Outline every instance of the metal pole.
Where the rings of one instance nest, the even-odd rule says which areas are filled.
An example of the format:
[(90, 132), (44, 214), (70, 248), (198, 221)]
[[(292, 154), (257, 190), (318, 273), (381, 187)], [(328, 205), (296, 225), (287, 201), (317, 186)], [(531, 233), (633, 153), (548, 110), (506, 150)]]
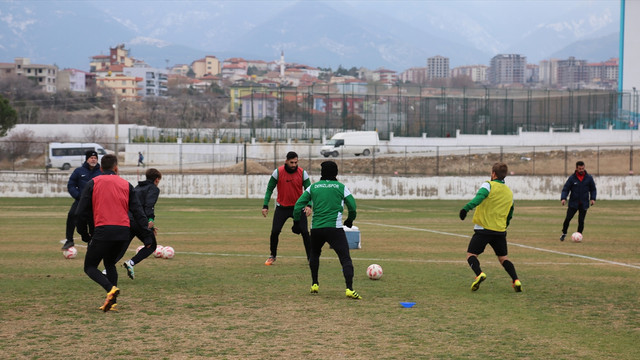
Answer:
[(114, 114), (115, 132), (115, 156), (118, 157), (119, 153), (118, 145), (119, 141), (119, 116), (118, 111), (119, 113), (118, 107), (119, 107), (117, 94), (115, 94)]

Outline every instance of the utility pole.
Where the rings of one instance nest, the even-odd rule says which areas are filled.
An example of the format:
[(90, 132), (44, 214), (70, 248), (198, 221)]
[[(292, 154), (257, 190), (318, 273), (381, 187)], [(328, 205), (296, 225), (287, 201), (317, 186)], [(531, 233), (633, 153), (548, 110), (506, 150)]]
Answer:
[(119, 117), (118, 113), (119, 111), (118, 107), (119, 107), (117, 94), (115, 94), (115, 102), (113, 106), (114, 110), (114, 114), (115, 132), (115, 154), (117, 158), (118, 156), (118, 152), (119, 152), (118, 148), (119, 138)]

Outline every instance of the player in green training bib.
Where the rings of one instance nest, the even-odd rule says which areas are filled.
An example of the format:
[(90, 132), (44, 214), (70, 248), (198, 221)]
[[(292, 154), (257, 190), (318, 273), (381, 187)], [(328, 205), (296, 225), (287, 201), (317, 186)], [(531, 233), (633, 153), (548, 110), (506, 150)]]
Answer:
[(349, 251), (348, 242), (343, 228), (343, 212), (345, 204), (348, 209), (348, 217), (344, 222), (344, 226), (351, 227), (356, 216), (356, 202), (348, 188), (343, 184), (337, 181), (338, 167), (334, 161), (326, 161), (321, 164), (321, 179), (307, 188), (296, 202), (293, 214), (294, 224), (291, 230), (298, 235), (302, 230), (300, 223), (303, 208), (312, 201), (314, 205), (311, 230), (311, 251), (309, 261), (312, 279), (311, 293), (319, 293), (318, 273), (320, 257), (323, 245), (327, 242), (334, 249), (342, 266), (346, 287), (346, 296), (353, 299), (361, 299), (360, 295), (353, 289), (353, 282), (354, 270)]

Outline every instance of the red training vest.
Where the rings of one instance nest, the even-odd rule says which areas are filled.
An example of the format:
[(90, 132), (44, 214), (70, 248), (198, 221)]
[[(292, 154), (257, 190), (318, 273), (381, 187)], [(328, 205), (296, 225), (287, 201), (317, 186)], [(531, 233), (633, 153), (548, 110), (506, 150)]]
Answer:
[(295, 173), (291, 174), (286, 171), (284, 165), (278, 166), (277, 198), (277, 202), (280, 206), (293, 207), (298, 199), (302, 195), (303, 189), (303, 170), (300, 166)]
[(130, 185), (127, 181), (116, 175), (102, 175), (93, 179), (94, 183), (92, 199), (92, 207), (95, 227), (109, 225), (124, 226), (129, 227), (130, 224), (128, 215), (129, 205), (129, 191)]

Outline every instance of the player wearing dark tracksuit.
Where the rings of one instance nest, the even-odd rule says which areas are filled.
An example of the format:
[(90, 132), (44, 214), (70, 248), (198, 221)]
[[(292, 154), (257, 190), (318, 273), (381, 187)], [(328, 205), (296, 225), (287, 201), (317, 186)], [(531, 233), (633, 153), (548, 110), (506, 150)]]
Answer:
[(62, 248), (64, 250), (74, 246), (74, 234), (76, 226), (76, 215), (78, 203), (83, 189), (87, 182), (93, 178), (102, 174), (98, 160), (98, 153), (92, 150), (90, 150), (85, 153), (86, 160), (81, 167), (75, 169), (69, 178), (67, 188), (74, 201), (67, 215), (66, 230), (66, 241)]
[(318, 273), (320, 257), (323, 245), (327, 242), (333, 248), (341, 263), (346, 286), (346, 296), (355, 299), (361, 299), (360, 295), (352, 288), (354, 269), (350, 255), (348, 243), (343, 227), (342, 217), (345, 203), (348, 209), (348, 216), (344, 223), (346, 227), (351, 227), (356, 216), (356, 202), (349, 190), (345, 185), (337, 181), (338, 166), (332, 161), (326, 161), (321, 164), (321, 179), (307, 188), (297, 201), (294, 210), (294, 224), (291, 230), (295, 233), (301, 233), (300, 222), (302, 218), (302, 210), (311, 200), (314, 205), (314, 211), (312, 219), (311, 236), (311, 251), (309, 262), (312, 280), (311, 293), (319, 293)]
[[(274, 170), (270, 179), (264, 199), (262, 213), (265, 218), (268, 212), (268, 206), (273, 190), (277, 188), (278, 192), (270, 237), (270, 256), (265, 263), (265, 265), (271, 265), (276, 261), (279, 235), (286, 220), (294, 217), (294, 207), (298, 199), (302, 193), (310, 184), (310, 179), (306, 171), (298, 166), (298, 155), (294, 152), (289, 152), (286, 157), (285, 164)], [(304, 247), (308, 260), (309, 256), (310, 236), (308, 230), (307, 221), (306, 216), (300, 218), (300, 222)], [(310, 206), (304, 209), (305, 215), (310, 214), (311, 210)]]
[[(134, 266), (151, 255), (157, 248), (156, 232), (154, 223), (155, 221), (155, 205), (158, 199), (160, 191), (158, 185), (162, 177), (161, 172), (154, 168), (146, 170), (146, 180), (139, 182), (134, 191), (142, 207), (148, 222), (146, 228), (141, 228), (133, 218), (132, 214), (129, 213), (131, 228), (129, 243), (135, 236), (143, 242), (144, 246), (135, 256), (123, 263), (123, 266), (126, 270), (128, 275), (131, 279), (135, 279)], [(123, 257), (128, 247), (124, 249), (116, 261), (118, 261)]]
[(596, 186), (593, 178), (585, 169), (585, 165), (583, 161), (576, 162), (576, 171), (567, 180), (561, 192), (561, 204), (564, 205), (569, 197), (567, 212), (563, 223), (560, 241), (564, 241), (571, 221), (577, 211), (578, 213), (578, 225), (577, 232), (582, 234), (584, 227), (585, 218), (590, 205), (594, 205), (596, 200), (597, 192)]
[[(87, 275), (107, 291), (107, 297), (101, 309), (106, 312), (112, 308), (120, 291), (117, 287), (118, 276), (115, 265), (117, 256), (121, 253), (123, 247), (128, 245), (130, 220), (128, 214), (130, 210), (139, 226), (144, 227), (147, 223), (144, 213), (134, 193), (133, 186), (117, 175), (117, 158), (109, 153), (102, 158), (102, 167), (104, 175), (98, 176), (87, 183), (80, 199), (77, 212), (77, 229), (83, 241), (89, 242), (84, 264), (84, 270)], [(97, 268), (102, 260), (106, 270), (106, 276)]]

